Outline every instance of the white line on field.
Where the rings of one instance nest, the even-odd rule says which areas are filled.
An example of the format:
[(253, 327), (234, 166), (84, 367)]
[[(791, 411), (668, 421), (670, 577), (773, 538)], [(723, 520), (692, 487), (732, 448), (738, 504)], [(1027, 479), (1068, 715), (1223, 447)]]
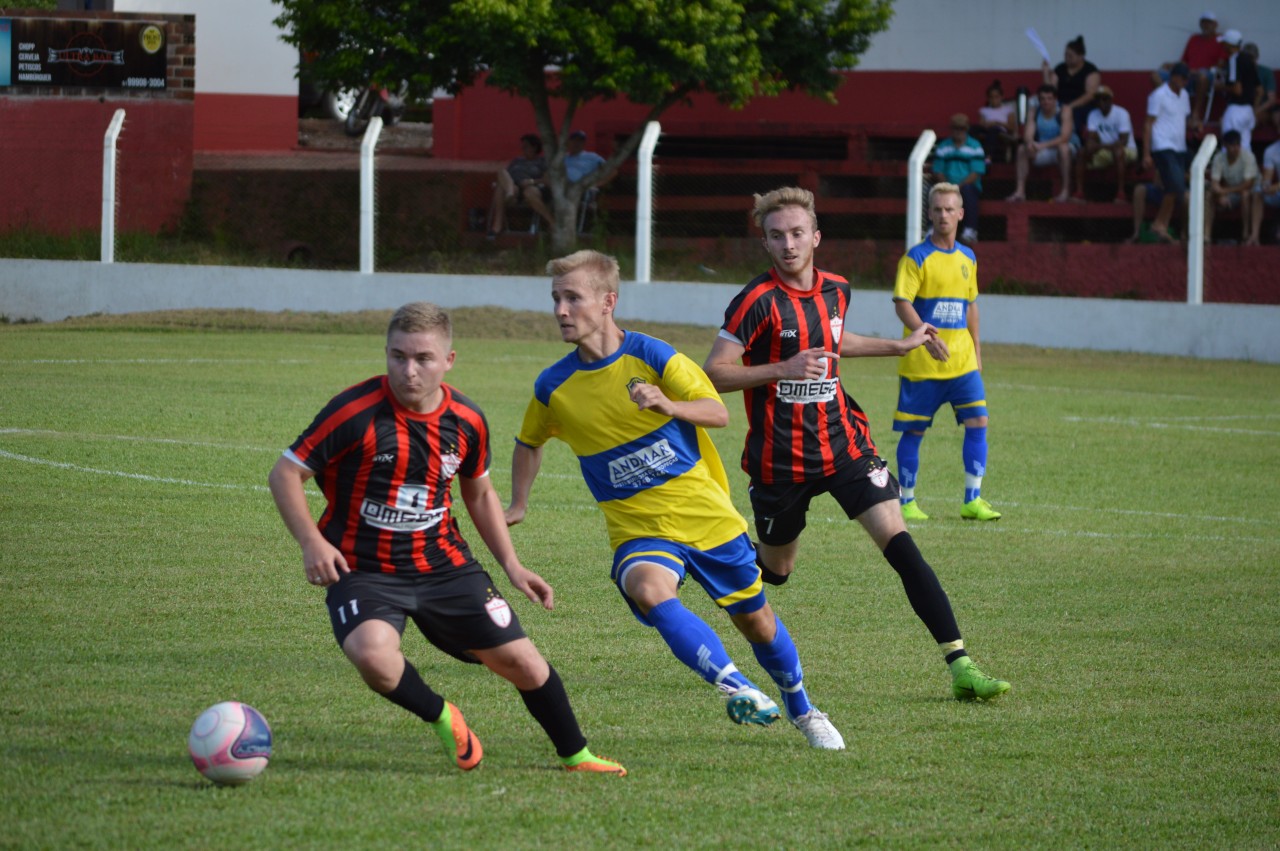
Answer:
[(1266, 436), (1280, 436), (1280, 431), (1268, 430), (1257, 430), (1164, 422), (1158, 420), (1177, 419), (1163, 417), (1158, 419), (1107, 417), (1089, 417), (1067, 416), (1062, 419), (1067, 422), (1114, 424), (1146, 429), (1175, 429), (1193, 431)]
[(86, 467), (69, 463), (26, 456), (0, 449), (0, 457), (27, 463), (99, 475), (106, 475), (155, 483), (172, 484), (199, 487), (236, 490), (268, 491), (267, 486), (226, 483), (214, 483), (175, 478), (159, 477), (123, 471)]
[(68, 432), (43, 429), (9, 428), (0, 428), (0, 435), (26, 435), (93, 440), (105, 440), (178, 445), (198, 447), (267, 452), (283, 452), (281, 447), (274, 448), (169, 438)]

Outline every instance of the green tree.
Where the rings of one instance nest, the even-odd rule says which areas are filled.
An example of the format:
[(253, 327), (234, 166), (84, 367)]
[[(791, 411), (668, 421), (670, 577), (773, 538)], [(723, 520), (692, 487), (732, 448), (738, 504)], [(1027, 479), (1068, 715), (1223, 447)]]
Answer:
[[(645, 124), (695, 93), (706, 92), (737, 108), (756, 98), (799, 89), (833, 101), (842, 78), (837, 69), (853, 68), (874, 34), (887, 28), (893, 0), (430, 0), (272, 0), (284, 8), (275, 22), (286, 31), (286, 40), (316, 54), (313, 68), (322, 79), (351, 86), (408, 79), (416, 91), (457, 91), (479, 80), (530, 102), (548, 161), (548, 180), (553, 206), (552, 247), (557, 253), (572, 249), (576, 241), (576, 211), (587, 188), (610, 179), (638, 146)], [(649, 107), (648, 114), (599, 170), (574, 183), (567, 180), (563, 163), (565, 144), (578, 109), (587, 102), (621, 97)], [(564, 105), (559, 125), (553, 118), (553, 100)]]

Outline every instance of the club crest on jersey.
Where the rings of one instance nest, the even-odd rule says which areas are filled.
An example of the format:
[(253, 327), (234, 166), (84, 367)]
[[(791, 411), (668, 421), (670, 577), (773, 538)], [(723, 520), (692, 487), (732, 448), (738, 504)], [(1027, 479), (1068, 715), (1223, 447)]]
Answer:
[(637, 385), (645, 384), (649, 383), (643, 378), (638, 376), (634, 376), (628, 381), (626, 385), (628, 393), (632, 392)]
[(832, 338), (835, 343), (836, 348), (838, 349), (842, 335), (843, 325), (843, 320), (838, 316), (833, 316), (830, 320), (830, 326), (832, 334)]
[(962, 276), (966, 281), (970, 276), (970, 269), (968, 264), (963, 264), (961, 267)]
[(441, 474), (443, 478), (448, 479), (453, 477), (461, 465), (462, 460), (455, 450), (451, 448), (441, 459)]
[(484, 605), (484, 607), (492, 621), (500, 628), (505, 628), (510, 625), (512, 618), (512, 612), (506, 600), (501, 598), (494, 598), (487, 601)]
[(869, 475), (870, 481), (876, 486), (882, 488), (886, 487), (889, 482), (889, 474), (887, 467), (879, 466), (872, 470)]

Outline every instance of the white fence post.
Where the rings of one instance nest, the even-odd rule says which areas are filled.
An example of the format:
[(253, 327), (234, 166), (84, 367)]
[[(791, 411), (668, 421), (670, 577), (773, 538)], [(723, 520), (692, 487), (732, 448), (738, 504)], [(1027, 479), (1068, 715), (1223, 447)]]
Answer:
[(936, 141), (936, 132), (927, 128), (919, 137), (909, 157), (908, 166), (907, 208), (906, 219), (906, 246), (908, 250), (918, 244), (922, 238), (922, 227), (924, 202), (923, 193), (923, 166)]
[(662, 129), (658, 122), (652, 121), (646, 125), (638, 150), (635, 252), (636, 273), (636, 283), (651, 283), (652, 247), (653, 169), (652, 165), (653, 155)]
[(360, 273), (371, 274), (374, 270), (374, 230), (376, 218), (374, 154), (378, 138), (383, 127), (383, 119), (379, 116), (374, 116), (370, 120), (362, 140), (360, 151)]
[(114, 263), (115, 233), (115, 216), (117, 207), (116, 186), (117, 153), (116, 146), (125, 118), (125, 109), (116, 109), (104, 136), (103, 150), (102, 204), (101, 219), (101, 263)]
[[(1203, 305), (1204, 263), (1205, 238), (1210, 235), (1204, 233), (1205, 171), (1217, 146), (1217, 137), (1211, 134), (1205, 136), (1192, 163), (1190, 171), (1190, 202), (1188, 206), (1187, 287), (1187, 304)], [(1246, 191), (1245, 196), (1247, 202), (1249, 195)]]

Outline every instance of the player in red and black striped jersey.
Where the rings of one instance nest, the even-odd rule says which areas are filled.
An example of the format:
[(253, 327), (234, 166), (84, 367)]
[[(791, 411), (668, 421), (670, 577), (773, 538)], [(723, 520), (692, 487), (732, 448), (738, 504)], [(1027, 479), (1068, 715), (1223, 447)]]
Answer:
[(838, 371), (841, 357), (902, 356), (937, 335), (937, 329), (925, 322), (903, 339), (891, 340), (857, 336), (844, 328), (851, 295), (846, 279), (814, 268), (814, 253), (820, 241), (812, 192), (794, 186), (755, 196), (754, 221), (762, 228), (764, 245), (774, 264), (770, 271), (751, 281), (731, 302), (704, 369), (720, 393), (743, 390), (750, 428), (741, 463), (750, 478), (750, 495), (759, 542), (758, 555), (764, 581), (782, 585), (794, 569), (799, 539), (812, 498), (830, 492), (850, 518), (860, 522), (901, 578), (911, 605), (938, 643), (953, 675), (953, 694), (960, 699), (996, 697), (1009, 689), (1009, 683), (984, 676), (968, 657), (946, 593), (906, 529), (898, 506), (899, 486), (876, 451), (865, 414), (843, 388)]
[[(348, 388), (333, 399), (277, 462), (269, 477), (270, 490), (286, 526), (301, 548), (307, 581), (327, 588), (326, 602), (336, 640), (371, 689), (430, 723), (459, 768), (477, 767), (484, 751), (457, 707), (429, 688), (401, 651), (401, 635), (409, 618), (436, 647), (464, 662), (481, 663), (516, 686), (529, 711), (549, 735), (566, 769), (626, 775), (622, 765), (590, 753), (559, 676), (524, 634), (516, 614), (472, 555), (451, 513), (451, 485), (457, 476), (467, 511), (487, 547), (516, 589), (547, 609), (553, 608), (553, 589), (539, 576), (522, 565), (512, 546), (499, 498), (489, 478), (490, 452), (488, 425), (479, 407), (442, 381), (455, 361), (450, 317), (436, 305), (417, 301), (400, 308), (391, 319), (386, 342), (387, 373)], [(313, 519), (303, 486), (315, 476), (328, 505), (318, 523)]]

